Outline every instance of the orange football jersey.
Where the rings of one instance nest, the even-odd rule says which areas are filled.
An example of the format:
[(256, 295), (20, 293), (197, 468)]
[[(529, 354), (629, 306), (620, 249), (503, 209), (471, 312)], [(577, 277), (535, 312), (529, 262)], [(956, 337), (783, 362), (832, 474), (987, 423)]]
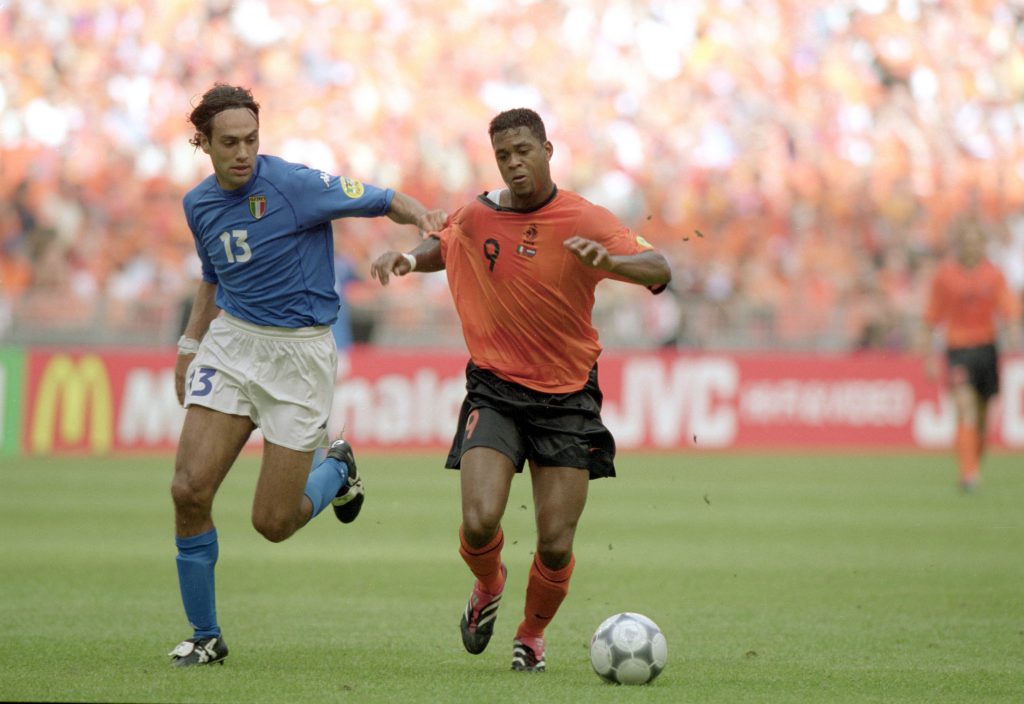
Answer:
[(1018, 314), (1018, 302), (1009, 288), (1001, 271), (990, 261), (984, 260), (972, 268), (966, 268), (954, 259), (950, 259), (940, 264), (932, 283), (925, 319), (928, 324), (935, 326), (945, 325), (946, 346), (956, 348), (970, 347), (993, 343), (996, 338), (996, 318), (1000, 315), (1006, 320), (1014, 319)]
[(484, 195), (453, 213), (440, 238), (449, 284), (472, 362), (505, 379), (544, 393), (561, 393), (581, 390), (602, 349), (591, 318), (597, 284), (604, 278), (621, 278), (583, 264), (562, 244), (568, 237), (579, 236), (598, 241), (612, 254), (632, 256), (652, 246), (628, 229), (609, 211), (572, 192), (556, 189), (549, 201), (527, 212), (500, 206)]

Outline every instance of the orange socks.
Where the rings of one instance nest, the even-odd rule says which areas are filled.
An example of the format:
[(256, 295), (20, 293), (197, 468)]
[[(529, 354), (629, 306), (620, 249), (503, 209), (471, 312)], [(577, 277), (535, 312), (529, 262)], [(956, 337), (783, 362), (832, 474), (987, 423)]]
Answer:
[[(516, 637), (542, 638), (545, 628), (554, 616), (568, 592), (570, 578), (575, 564), (574, 555), (563, 569), (555, 570), (546, 568), (536, 554), (529, 573), (523, 621), (517, 629)], [(460, 541), (459, 553), (485, 591), (493, 595), (500, 594), (504, 587), (504, 578), (501, 567), (501, 553), (504, 543), (504, 535), (500, 527), (494, 537), (485, 545), (479, 548), (469, 547), (460, 525), (459, 535)]]
[(961, 481), (975, 478), (978, 473), (979, 465), (979, 457), (981, 449), (981, 443), (977, 429), (969, 425), (959, 425), (955, 440), (955, 448), (958, 460)]
[(486, 545), (479, 548), (470, 547), (466, 541), (460, 525), (459, 533), (460, 545), (460, 554), (473, 574), (489, 594), (495, 595), (500, 593), (504, 586), (504, 579), (501, 568), (501, 552), (504, 542), (503, 532), (500, 526), (495, 536)]
[(551, 570), (542, 564), (536, 553), (529, 573), (524, 612), (525, 618), (517, 629), (516, 638), (526, 637), (542, 638), (544, 630), (555, 614), (568, 592), (570, 578), (575, 564), (574, 556), (570, 558), (570, 562), (563, 569)]

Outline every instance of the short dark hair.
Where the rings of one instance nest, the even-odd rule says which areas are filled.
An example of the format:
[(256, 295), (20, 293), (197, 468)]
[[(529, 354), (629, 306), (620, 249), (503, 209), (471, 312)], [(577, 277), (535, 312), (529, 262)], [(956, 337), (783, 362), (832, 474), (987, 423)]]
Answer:
[(534, 110), (527, 108), (516, 108), (501, 112), (491, 120), (488, 131), (489, 137), (493, 140), (496, 133), (511, 129), (522, 127), (527, 127), (533, 135), (542, 143), (547, 141), (545, 126), (540, 116)]
[(242, 87), (229, 85), (221, 83), (215, 83), (202, 97), (200, 102), (191, 112), (189, 120), (198, 132), (188, 141), (197, 148), (200, 144), (199, 132), (209, 139), (212, 135), (212, 122), (215, 116), (226, 109), (244, 108), (250, 110), (255, 116), (258, 124), (260, 106), (255, 100), (250, 90)]

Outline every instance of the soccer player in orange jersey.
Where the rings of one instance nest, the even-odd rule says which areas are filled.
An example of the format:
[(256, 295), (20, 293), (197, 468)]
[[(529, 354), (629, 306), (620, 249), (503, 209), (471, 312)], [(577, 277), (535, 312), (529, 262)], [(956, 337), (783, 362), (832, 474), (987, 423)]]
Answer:
[[(986, 433), (988, 404), (999, 391), (997, 343), (999, 320), (1006, 325), (1009, 339), (1014, 347), (1020, 347), (1020, 304), (1008, 286), (1002, 273), (985, 255), (985, 237), (980, 222), (970, 219), (959, 224), (954, 231), (954, 254), (940, 265), (932, 282), (926, 311), (923, 320), (922, 346), (927, 349), (938, 327), (944, 329), (948, 380), (956, 412), (955, 449), (959, 467), (959, 479), (962, 490), (971, 491), (977, 486)], [(937, 347), (931, 346), (934, 353), (927, 357), (926, 368), (931, 379), (937, 377), (940, 361)]]
[(461, 470), (462, 521), (459, 532), (460, 554), (477, 580), (460, 623), (464, 646), (473, 655), (483, 651), (491, 637), (507, 574), (500, 555), (504, 541), (501, 523), (514, 475), (530, 465), (538, 544), (528, 576), (524, 614), (513, 639), (513, 670), (538, 672), (545, 669), (544, 632), (565, 597), (574, 565), (572, 541), (587, 498), (588, 479), (614, 476), (615, 441), (601, 420), (601, 397), (596, 364), (601, 349), (591, 317), (597, 283), (607, 278), (639, 284), (659, 293), (672, 278), (667, 260), (605, 209), (553, 184), (549, 165), (553, 150), (540, 117), (530, 109), (513, 109), (497, 115), (488, 126), (494, 155), (506, 189), (485, 193), (453, 214), (442, 231), (422, 241), (411, 253), (386, 252), (374, 262), (370, 273), (386, 286), (391, 275), (445, 269), (469, 353), (466, 395), (446, 467)]

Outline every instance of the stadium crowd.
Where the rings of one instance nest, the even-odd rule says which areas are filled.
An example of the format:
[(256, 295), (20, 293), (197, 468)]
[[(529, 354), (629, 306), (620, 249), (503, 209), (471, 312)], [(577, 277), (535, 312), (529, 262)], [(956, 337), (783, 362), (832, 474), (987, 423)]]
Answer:
[[(215, 80), (250, 86), (270, 117), (261, 127), (262, 151), (329, 171), (399, 188), (431, 207), (451, 209), (501, 182), (482, 126), (499, 110), (522, 105), (541, 111), (555, 147), (555, 182), (608, 207), (673, 258), (673, 294), (654, 298), (625, 286), (604, 286), (596, 313), (606, 343), (693, 347), (813, 349), (905, 349), (923, 303), (925, 283), (946, 246), (948, 225), (961, 213), (978, 211), (992, 227), (992, 253), (1018, 292), (1024, 291), (1024, 8), (1017, 0), (692, 0), (354, 0), (340, 4), (321, 0), (1, 0), (0, 25), (0, 341), (174, 341), (182, 307), (199, 269), (181, 207), (182, 194), (208, 173), (209, 160), (189, 146), (189, 107)], [(436, 276), (405, 279), (383, 291), (364, 279), (346, 289), (365, 339), (391, 343), (459, 341), (446, 287)], [(389, 247), (409, 249), (408, 233), (381, 222), (349, 220), (335, 225), (338, 248), (365, 277), (372, 257)]]

